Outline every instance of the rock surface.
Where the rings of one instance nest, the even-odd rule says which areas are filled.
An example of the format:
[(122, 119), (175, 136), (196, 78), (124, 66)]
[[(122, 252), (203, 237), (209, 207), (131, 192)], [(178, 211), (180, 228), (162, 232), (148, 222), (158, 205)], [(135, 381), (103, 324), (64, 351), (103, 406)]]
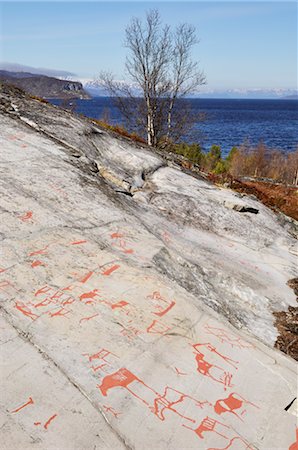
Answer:
[[(288, 224), (282, 224), (272, 212), (254, 199), (243, 197), (185, 173), (158, 154), (107, 133), (88, 120), (29, 98), (20, 92), (2, 85), (0, 100), (1, 157), (0, 164), (1, 255), (0, 259), (1, 341), (1, 375), (5, 388), (1, 397), (1, 436), (4, 449), (214, 449), (287, 449), (294, 443), (296, 418), (287, 406), (293, 402), (297, 388), (295, 362), (273, 348), (278, 334), (273, 313), (296, 305), (295, 294), (286, 283), (296, 276), (297, 249)], [(240, 212), (242, 207), (259, 213)]]
[(64, 80), (53, 77), (23, 72), (12, 72), (4, 70), (0, 70), (0, 80), (18, 87), (33, 95), (45, 98), (72, 99), (76, 98), (85, 99), (89, 99), (90, 97), (84, 89), (82, 83), (74, 81)]

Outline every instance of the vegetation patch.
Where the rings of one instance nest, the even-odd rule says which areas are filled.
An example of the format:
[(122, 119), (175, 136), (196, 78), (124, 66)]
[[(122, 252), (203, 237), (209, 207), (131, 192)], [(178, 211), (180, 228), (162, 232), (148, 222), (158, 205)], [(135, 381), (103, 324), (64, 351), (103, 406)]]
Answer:
[[(298, 307), (289, 306), (288, 311), (275, 312), (274, 315), (276, 320), (275, 325), (280, 333), (276, 341), (275, 346), (277, 348), (293, 358), (298, 361)], [(298, 294), (298, 278), (294, 278), (287, 283), (294, 291), (297, 296)], [(297, 299), (298, 302), (298, 296)]]

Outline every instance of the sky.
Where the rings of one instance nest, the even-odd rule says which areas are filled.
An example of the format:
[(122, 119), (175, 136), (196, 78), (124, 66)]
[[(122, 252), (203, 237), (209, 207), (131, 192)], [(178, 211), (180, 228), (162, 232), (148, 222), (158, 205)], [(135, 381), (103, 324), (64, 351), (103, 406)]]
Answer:
[(239, 1), (173, 1), (152, 2), (142, 1), (84, 1), (51, 2), (37, 1), (31, 2), (10, 0), (5, 2), (0, 2), (0, 60), (32, 66), (70, 71), (81, 77), (88, 78), (96, 77), (102, 69), (112, 71), (118, 79), (127, 79), (124, 69), (126, 50), (123, 45), (125, 29), (132, 16), (143, 18), (149, 9), (158, 9), (164, 22), (174, 27), (178, 24), (186, 22), (192, 24), (196, 27), (200, 42), (193, 51), (193, 59), (199, 62), (206, 75), (208, 87), (212, 89), (269, 89), (274, 88), (297, 89), (297, 3), (284, 1)]

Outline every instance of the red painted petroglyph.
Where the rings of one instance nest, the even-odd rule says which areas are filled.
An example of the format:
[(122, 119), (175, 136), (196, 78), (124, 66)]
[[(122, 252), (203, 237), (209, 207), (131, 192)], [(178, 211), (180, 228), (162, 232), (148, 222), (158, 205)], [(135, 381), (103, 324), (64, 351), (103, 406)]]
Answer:
[(158, 334), (165, 336), (171, 329), (171, 327), (169, 327), (161, 322), (157, 320), (153, 320), (151, 324), (146, 328), (147, 333)]
[(50, 426), (50, 424), (57, 416), (57, 414), (54, 414), (54, 415), (50, 417), (44, 425), (44, 427), (47, 431), (49, 424)]
[[(208, 450), (227, 450), (232, 447), (235, 441), (237, 441), (237, 445), (233, 448), (236, 450), (240, 450), (241, 447), (244, 450), (253, 450), (253, 448), (246, 440), (239, 436), (235, 436), (236, 432), (229, 426), (222, 423), (214, 419), (207, 416), (202, 421), (197, 428), (193, 429), (183, 424), (183, 426), (195, 432), (196, 435), (201, 439), (205, 438), (204, 434), (208, 432), (208, 433), (212, 433), (219, 437), (223, 439), (223, 443), (224, 447), (209, 447)], [(215, 440), (218, 441), (218, 438)], [(239, 443), (241, 446), (240, 448)]]
[(205, 417), (197, 428), (193, 430), (198, 436), (199, 438), (204, 439), (203, 433), (209, 432), (213, 432), (226, 439), (228, 439), (229, 438), (221, 433), (225, 431), (221, 432), (216, 430), (217, 426), (217, 425), (221, 425), (223, 427), (227, 429), (229, 428), (228, 426), (222, 423), (207, 416), (208, 417)]
[(66, 300), (61, 302), (62, 307), (63, 306), (71, 304), (75, 302), (75, 299), (71, 297), (68, 297)]
[(41, 265), (43, 266), (45, 265), (42, 261), (38, 260), (36, 260), (31, 263), (31, 267), (33, 268), (37, 267)]
[(37, 426), (41, 425), (41, 422), (34, 422), (34, 425)]
[(200, 401), (182, 392), (171, 387), (167, 386), (164, 391), (164, 395), (159, 395), (154, 401), (154, 408), (152, 411), (160, 420), (165, 421), (164, 411), (168, 410), (173, 412), (179, 416), (195, 424), (195, 419), (191, 417), (186, 416), (181, 412), (178, 411), (177, 407), (182, 405), (185, 399), (193, 402), (196, 407), (203, 409), (207, 405), (211, 404), (207, 401)]
[(64, 317), (72, 311), (68, 310), (67, 310), (62, 307), (58, 311), (53, 313), (49, 312), (48, 313), (51, 318), (54, 317)]
[(175, 370), (178, 375), (187, 375), (187, 373), (183, 372), (179, 369), (176, 367), (174, 367)]
[(75, 302), (75, 299), (67, 294), (61, 290), (57, 290), (46, 285), (39, 289), (35, 292), (34, 297), (46, 296), (37, 303), (32, 305), (36, 308), (44, 308), (50, 305), (59, 305), (60, 309), (57, 311), (52, 309), (46, 312), (52, 317), (59, 316), (65, 316), (72, 311), (70, 310), (66, 310), (63, 306), (69, 305)]
[(34, 251), (30, 253), (29, 252), (29, 256), (42, 255), (40, 254), (46, 255), (48, 253), (47, 250), (49, 246), (49, 243), (48, 245), (41, 249)]
[(14, 288), (13, 284), (8, 280), (2, 280), (0, 283), (0, 292), (1, 290), (6, 291), (6, 288)]
[(120, 358), (115, 354), (106, 349), (102, 348), (97, 353), (90, 355), (86, 353), (83, 354), (83, 356), (87, 356), (89, 361), (90, 362), (94, 360), (95, 359), (100, 359), (106, 362), (105, 358), (111, 355), (112, 355), (117, 358)]
[(232, 374), (226, 371), (221, 367), (217, 365), (212, 364), (205, 359), (205, 355), (197, 350), (195, 354), (195, 358), (197, 363), (197, 371), (204, 376), (208, 377), (214, 381), (224, 385), (225, 391), (229, 387), (231, 387)]
[(44, 307), (45, 307), (51, 304), (56, 304), (58, 303), (50, 298), (52, 297), (48, 297), (44, 299), (38, 303), (34, 305), (35, 308)]
[(83, 319), (80, 319), (79, 323), (82, 323), (84, 321), (88, 321), (95, 317), (99, 316), (98, 312), (97, 314), (95, 314), (91, 316), (82, 318)]
[(125, 368), (122, 368), (117, 371), (104, 377), (100, 385), (97, 386), (103, 396), (107, 396), (109, 390), (118, 387), (124, 388), (133, 396), (150, 410), (158, 419), (162, 421), (166, 420), (165, 412), (168, 411), (175, 414), (189, 422), (195, 423), (196, 419), (185, 415), (185, 411), (189, 411), (189, 403), (201, 410), (206, 406), (212, 406), (208, 401), (200, 401), (184, 393), (169, 386), (165, 387), (163, 394), (161, 394), (150, 387), (134, 374)]
[(120, 265), (113, 265), (113, 266), (109, 268), (102, 272), (102, 275), (108, 276), (112, 274), (115, 271), (120, 268)]
[(24, 222), (31, 220), (33, 216), (33, 212), (31, 211), (26, 212), (23, 216), (19, 216), (19, 219)]
[(21, 312), (21, 313), (27, 317), (31, 318), (31, 320), (36, 320), (39, 316), (31, 311), (27, 305), (21, 302), (16, 302), (15, 304), (15, 308)]
[(34, 295), (36, 297), (43, 294), (46, 294), (52, 290), (54, 289), (46, 285), (36, 291)]
[(212, 353), (216, 354), (218, 356), (222, 359), (227, 363), (233, 367), (237, 370), (238, 370), (237, 364), (238, 366), (239, 362), (240, 361), (236, 361), (218, 352), (216, 348), (212, 344), (208, 343), (196, 343), (198, 344), (194, 344), (193, 347), (196, 351), (200, 351), (198, 349), (198, 347), (204, 347)]
[(204, 326), (206, 333), (207, 333), (217, 337), (220, 341), (222, 343), (226, 343), (230, 345), (232, 347), (241, 348), (239, 349), (248, 348), (253, 348), (254, 346), (248, 342), (247, 342), (241, 338), (231, 333), (224, 329), (210, 326), (211, 325), (207, 324)]
[(114, 241), (114, 245), (115, 245), (122, 251), (126, 254), (130, 254), (134, 253), (134, 250), (132, 248), (128, 248), (128, 246), (127, 242), (124, 238), (124, 234), (122, 233), (115, 232), (110, 235), (110, 236)]
[[(79, 296), (80, 301), (85, 301), (85, 303), (86, 304), (94, 303), (95, 299), (95, 297), (99, 295), (98, 292), (99, 292), (98, 289), (95, 289), (89, 292), (83, 294)], [(88, 300), (86, 301), (84, 300)]]
[(242, 415), (247, 411), (242, 408), (244, 404), (250, 405), (258, 409), (260, 408), (256, 405), (243, 398), (243, 397), (236, 393), (232, 393), (226, 398), (217, 400), (214, 406), (214, 411), (218, 414), (220, 415), (224, 413), (230, 413), (234, 415), (240, 419), (242, 422), (243, 420), (235, 411), (235, 410)]
[(111, 370), (112, 364), (113, 363), (109, 360), (112, 358), (117, 358), (118, 360), (118, 356), (112, 352), (104, 348), (103, 348), (93, 355), (85, 354), (82, 355), (88, 357), (89, 362), (91, 362), (94, 360), (98, 360), (102, 362), (102, 363), (96, 366), (92, 365), (91, 368), (93, 372), (101, 371), (105, 373), (107, 373)]
[(64, 288), (61, 289), (64, 291), (70, 291), (74, 289), (74, 286), (70, 285), (71, 286), (68, 286)]
[(6, 271), (8, 269), (4, 269), (0, 267), (0, 273), (2, 273)]
[(298, 450), (298, 427), (296, 430), (296, 440), (291, 446), (290, 444), (289, 450)]
[(80, 241), (75, 241), (70, 243), (69, 245), (79, 245), (87, 243), (87, 240), (78, 240)]
[(95, 272), (91, 271), (89, 272), (80, 279), (79, 280), (80, 282), (84, 284), (85, 283), (91, 278), (94, 273)]
[(128, 305), (129, 305), (129, 303), (125, 301), (121, 300), (123, 301), (120, 301), (116, 303), (110, 304), (112, 310), (113, 309), (122, 308)]
[(196, 354), (197, 370), (200, 374), (210, 378), (216, 382), (220, 383), (224, 385), (224, 386), (225, 391), (227, 387), (231, 387), (232, 374), (231, 374), (220, 367), (216, 365), (208, 363), (209, 362), (204, 359), (204, 355), (201, 353)]
[(135, 339), (136, 337), (137, 336), (143, 332), (132, 325), (128, 325), (128, 326), (122, 329), (120, 333), (122, 336), (126, 337), (131, 340)]
[(117, 417), (123, 413), (115, 411), (112, 407), (107, 405), (103, 405), (103, 409), (107, 412), (111, 413), (115, 418), (119, 418)]
[(116, 232), (114, 233), (113, 233), (110, 235), (112, 239), (118, 239), (123, 237), (124, 235), (121, 233)]
[(159, 291), (154, 291), (151, 295), (146, 296), (153, 301), (155, 309), (159, 310), (157, 311), (159, 312), (152, 312), (153, 314), (158, 316), (161, 317), (168, 313), (175, 305), (177, 303), (174, 301), (169, 301), (163, 297), (161, 295)]
[(17, 408), (11, 411), (11, 413), (16, 413), (23, 409), (24, 408), (32, 404), (34, 404), (34, 399), (33, 401), (32, 397), (29, 397), (28, 401), (24, 404)]
[[(108, 375), (103, 378), (101, 385), (96, 386), (100, 389), (103, 396), (107, 396), (107, 392), (111, 389), (117, 387), (124, 387), (136, 397), (140, 399), (144, 403), (148, 406), (148, 403), (140, 397), (138, 396), (131, 390), (127, 387), (133, 382), (136, 381), (140, 383), (145, 386), (147, 386), (138, 377), (131, 372), (125, 368), (121, 368), (116, 372)], [(159, 393), (154, 393), (157, 394)]]

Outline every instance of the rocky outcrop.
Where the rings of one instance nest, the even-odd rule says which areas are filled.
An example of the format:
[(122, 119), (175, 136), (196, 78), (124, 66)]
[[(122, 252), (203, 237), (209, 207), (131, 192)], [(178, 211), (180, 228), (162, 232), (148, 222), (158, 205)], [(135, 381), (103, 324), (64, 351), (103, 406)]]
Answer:
[(89, 120), (31, 98), (17, 89), (1, 85), (0, 98), (1, 159), (0, 196), (1, 230), (0, 288), (2, 343), (5, 385), (1, 402), (5, 413), (1, 430), (3, 447), (18, 449), (84, 448), (143, 449), (273, 449), (288, 448), (295, 440), (295, 419), (291, 412), (296, 390), (295, 361), (273, 348), (278, 335), (274, 314), (296, 306), (296, 298), (287, 281), (296, 277), (297, 246), (289, 223), (280, 221), (274, 213), (256, 200), (213, 185), (199, 176), (192, 176), (163, 154), (107, 132)]
[(44, 98), (70, 99), (75, 98), (87, 99), (91, 97), (84, 91), (82, 83), (74, 81), (68, 81), (42, 75), (34, 75), (29, 73), (17, 72), (12, 72), (0, 70), (0, 80), (14, 85), (23, 89), (32, 95)]

